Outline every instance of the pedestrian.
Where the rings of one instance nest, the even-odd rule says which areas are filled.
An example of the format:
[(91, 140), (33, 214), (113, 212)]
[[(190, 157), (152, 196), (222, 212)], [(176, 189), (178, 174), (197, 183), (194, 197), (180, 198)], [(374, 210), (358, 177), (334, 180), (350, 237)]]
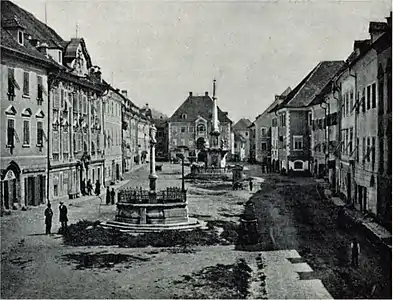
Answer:
[(111, 204), (114, 205), (115, 203), (115, 192), (114, 188), (112, 188), (111, 195)]
[(48, 203), (44, 213), (45, 217), (46, 230), (46, 234), (51, 234), (52, 220), (53, 214), (53, 210), (51, 209), (51, 205), (52, 204)]
[(253, 182), (251, 178), (249, 182), (250, 191), (252, 191), (253, 187)]
[(95, 192), (96, 196), (99, 196), (100, 194), (100, 185), (99, 180), (97, 180), (95, 186)]
[(108, 206), (111, 202), (111, 195), (109, 186), (107, 186), (106, 193), (106, 203)]
[(86, 194), (86, 183), (84, 178), (81, 183), (81, 190), (82, 196), (85, 196)]
[(356, 237), (354, 237), (352, 242), (351, 244), (352, 262), (352, 266), (354, 267), (358, 267), (359, 263), (358, 260), (360, 252), (360, 246), (359, 242), (358, 242)]
[(68, 217), (67, 216), (67, 208), (64, 204), (64, 202), (60, 202), (59, 211), (59, 218), (61, 225), (61, 230), (63, 234), (66, 232), (67, 228)]
[(87, 183), (87, 190), (88, 194), (87, 192), (88, 195), (92, 195), (92, 188), (93, 190), (92, 184), (90, 178)]

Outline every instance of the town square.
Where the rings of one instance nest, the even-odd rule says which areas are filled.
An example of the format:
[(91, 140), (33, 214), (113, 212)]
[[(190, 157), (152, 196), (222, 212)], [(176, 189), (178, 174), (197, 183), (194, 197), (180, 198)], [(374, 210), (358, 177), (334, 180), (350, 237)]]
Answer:
[(0, 153), (1, 215), (1, 299), (391, 299), (392, 163), (392, 78), (391, 2), (321, 1), (165, 1), (111, 0), (105, 1), (1, 0), (1, 149)]

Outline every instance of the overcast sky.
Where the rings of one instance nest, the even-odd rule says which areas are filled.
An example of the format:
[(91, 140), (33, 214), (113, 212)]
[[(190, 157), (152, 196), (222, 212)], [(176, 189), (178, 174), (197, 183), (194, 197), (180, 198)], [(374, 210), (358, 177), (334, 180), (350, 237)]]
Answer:
[(217, 89), (218, 103), (221, 109), (228, 112), (234, 122), (244, 116), (252, 120), (272, 102), (275, 94), (280, 94), (289, 86), (294, 87), (320, 60), (344, 60), (352, 50), (353, 40), (368, 38), (368, 21), (384, 21), (391, 8), (391, 0), (345, 1), (319, 0), (314, 2), (310, 1), (170, 1), (93, 0), (13, 0), (17, 4), (31, 12), (41, 20), (45, 22), (45, 1), (47, 5), (47, 23), (65, 40), (76, 36), (76, 24), (78, 24), (78, 36), (84, 38), (93, 63), (100, 66), (106, 80), (112, 83), (112, 73), (114, 86), (121, 89), (127, 89), (130, 97), (137, 105), (147, 104), (170, 116), (187, 97), (190, 90), (195, 94), (211, 93), (213, 77), (217, 79)]

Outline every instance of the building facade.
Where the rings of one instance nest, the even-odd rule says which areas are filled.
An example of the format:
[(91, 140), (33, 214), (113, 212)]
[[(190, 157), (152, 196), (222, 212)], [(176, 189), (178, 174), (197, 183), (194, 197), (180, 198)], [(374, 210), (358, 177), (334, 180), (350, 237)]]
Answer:
[(309, 106), (314, 98), (341, 67), (344, 63), (341, 61), (325, 61), (320, 63), (287, 95), (282, 103), (273, 108), (270, 112), (275, 112), (277, 117), (272, 119), (272, 122), (278, 123), (279, 129), (274, 131), (284, 133), (282, 138), (274, 138), (273, 141), (282, 140), (286, 151), (279, 152), (278, 159), (279, 168), (289, 173), (311, 173), (311, 129), (312, 119), (311, 110)]
[(122, 109), (124, 101), (124, 95), (125, 91), (120, 92), (120, 91), (112, 87), (108, 87), (108, 91), (103, 98), (104, 122), (103, 128), (104, 138), (104, 153), (105, 157), (104, 174), (104, 183), (106, 186), (112, 183), (119, 181), (123, 175), (124, 167), (122, 157), (123, 159), (123, 126)]
[(46, 135), (48, 120), (48, 101), (47, 78), (48, 70), (54, 67), (54, 63), (29, 40), (26, 25), (15, 16), (7, 15), (8, 5), (2, 2), (1, 53), (1, 98), (0, 102), (1, 124), (1, 146), (0, 157), (1, 201), (2, 209), (11, 209), (22, 206), (38, 205), (46, 201), (47, 159), (48, 144)]
[[(250, 126), (252, 122), (248, 119), (244, 118), (242, 118), (234, 125), (233, 125), (232, 129), (235, 135), (235, 151), (234, 160), (237, 161), (247, 161), (249, 160), (250, 148), (250, 142), (249, 131), (248, 127)], [(241, 135), (244, 138), (240, 138)], [(244, 149), (244, 151), (241, 150)]]
[[(202, 96), (194, 96), (191, 91), (189, 96), (168, 120), (168, 149), (170, 160), (183, 154), (187, 157), (194, 157), (198, 160), (203, 161), (206, 159), (202, 150), (209, 146), (210, 138), (210, 134), (212, 130), (212, 113), (213, 101), (207, 92)], [(221, 143), (230, 151), (232, 142), (232, 121), (228, 118), (227, 113), (223, 112), (217, 107)]]

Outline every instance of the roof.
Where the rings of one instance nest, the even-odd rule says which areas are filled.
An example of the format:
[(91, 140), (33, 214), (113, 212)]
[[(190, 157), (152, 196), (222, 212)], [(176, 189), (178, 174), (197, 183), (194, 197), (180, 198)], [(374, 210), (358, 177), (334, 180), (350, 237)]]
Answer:
[(248, 126), (250, 126), (252, 122), (249, 119), (245, 118), (241, 118), (233, 127), (233, 131), (241, 131), (248, 130)]
[(287, 95), (283, 103), (277, 106), (274, 110), (280, 109), (284, 107), (298, 108), (302, 107), (306, 107), (312, 102), (314, 98), (337, 72), (340, 70), (344, 63), (344, 61), (322, 61)]
[[(187, 116), (187, 121), (194, 121), (200, 116), (209, 121), (212, 117), (212, 111), (213, 101), (211, 97), (207, 95), (203, 96), (191, 96), (191, 94), (173, 114), (169, 119), (169, 121), (185, 121), (180, 117), (184, 114), (188, 115)], [(218, 118), (220, 122), (227, 122), (232, 123), (232, 121), (228, 118), (227, 113), (225, 113), (217, 106), (218, 114)]]
[(36, 39), (42, 42), (46, 42), (50, 48), (63, 48), (67, 43), (51, 28), (39, 20), (32, 14), (10, 1), (6, 0), (1, 0), (1, 12), (2, 26), (7, 20), (11, 20), (17, 18), (19, 24), (28, 30), (28, 33), (31, 35), (32, 39)]
[(318, 105), (322, 103), (324, 99), (324, 96), (331, 92), (332, 92), (333, 88), (333, 80), (329, 80), (329, 81), (325, 86), (314, 98), (309, 105), (309, 106)]
[(256, 120), (265, 115), (273, 111), (277, 105), (279, 105), (286, 97), (292, 90), (289, 86), (281, 95), (275, 95), (275, 100), (267, 107), (263, 113), (258, 115), (256, 118)]
[(36, 49), (36, 48), (32, 46), (28, 43), (27, 42), (25, 46), (20, 45), (9, 32), (1, 28), (0, 32), (1, 38), (1, 42), (0, 44), (2, 49), (7, 49), (11, 51), (20, 53), (26, 55), (30, 58), (34, 58), (46, 63), (53, 64), (55, 64), (53, 60), (47, 57)]

